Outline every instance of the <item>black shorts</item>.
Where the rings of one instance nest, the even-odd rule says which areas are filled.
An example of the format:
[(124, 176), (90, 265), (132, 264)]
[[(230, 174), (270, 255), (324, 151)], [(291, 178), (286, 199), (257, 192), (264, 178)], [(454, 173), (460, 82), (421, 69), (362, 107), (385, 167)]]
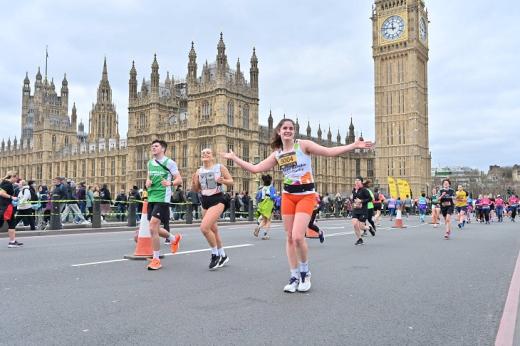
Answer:
[(441, 213), (445, 218), (448, 214), (451, 215), (454, 213), (454, 208), (453, 206), (449, 206), (445, 207), (441, 206)]
[(382, 206), (381, 203), (374, 203), (374, 211), (378, 211), (382, 210)]
[(457, 205), (456, 209), (457, 213), (460, 213), (462, 211), (466, 212), (467, 211), (467, 207), (466, 206), (462, 207), (458, 207)]
[(148, 221), (150, 221), (152, 217), (158, 218), (162, 222), (164, 222), (164, 220), (169, 220), (170, 216), (170, 214), (169, 203), (161, 202), (149, 202), (148, 205), (147, 215)]
[(8, 225), (8, 229), (15, 229), (17, 223), (16, 222), (14, 215), (13, 214), (13, 218), (10, 220), (6, 221), (2, 220), (4, 219), (0, 219), (0, 228), (3, 227), (5, 221), (6, 222)]
[(352, 219), (356, 219), (361, 222), (365, 222), (367, 220), (367, 216), (365, 212), (355, 211), (353, 211), (352, 214)]
[(224, 205), (224, 211), (228, 209), (229, 208), (230, 200), (222, 193), (218, 193), (210, 196), (206, 196), (202, 195), (201, 204), (202, 208), (206, 210), (221, 203)]

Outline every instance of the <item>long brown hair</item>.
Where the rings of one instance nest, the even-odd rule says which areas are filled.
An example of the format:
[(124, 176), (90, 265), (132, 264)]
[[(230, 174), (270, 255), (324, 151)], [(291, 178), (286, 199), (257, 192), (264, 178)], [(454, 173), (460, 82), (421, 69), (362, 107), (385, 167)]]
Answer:
[(294, 128), (295, 127), (295, 123), (292, 119), (286, 118), (284, 118), (280, 120), (280, 121), (277, 125), (273, 130), (273, 133), (270, 145), (272, 149), (283, 149), (283, 144), (281, 138), (279, 134), (280, 129), (284, 122), (289, 121), (293, 124)]

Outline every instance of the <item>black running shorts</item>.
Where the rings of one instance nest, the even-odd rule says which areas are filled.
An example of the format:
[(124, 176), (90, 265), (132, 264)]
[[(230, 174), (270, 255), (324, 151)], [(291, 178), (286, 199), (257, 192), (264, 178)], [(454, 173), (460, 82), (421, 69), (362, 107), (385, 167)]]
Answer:
[(453, 206), (449, 206), (445, 207), (441, 206), (441, 213), (445, 218), (448, 214), (452, 215), (454, 212), (454, 208)]
[(149, 221), (150, 221), (152, 217), (158, 218), (161, 222), (164, 220), (169, 220), (170, 216), (170, 212), (169, 203), (161, 202), (149, 202), (148, 204), (147, 217)]
[(224, 211), (228, 209), (229, 207), (229, 199), (222, 193), (218, 193), (210, 196), (206, 196), (202, 195), (201, 204), (202, 208), (206, 210), (220, 203), (224, 204)]

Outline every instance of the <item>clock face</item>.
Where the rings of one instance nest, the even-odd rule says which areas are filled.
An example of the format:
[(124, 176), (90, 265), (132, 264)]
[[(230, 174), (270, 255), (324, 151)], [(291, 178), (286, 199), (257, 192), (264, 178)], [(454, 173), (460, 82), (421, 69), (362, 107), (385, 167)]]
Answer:
[(422, 16), (419, 22), (419, 31), (420, 37), (422, 41), (426, 41), (427, 37), (427, 27), (426, 20)]
[(395, 40), (399, 38), (403, 35), (405, 28), (405, 23), (402, 17), (396, 15), (387, 18), (383, 23), (381, 28), (381, 32), (383, 36), (386, 40)]

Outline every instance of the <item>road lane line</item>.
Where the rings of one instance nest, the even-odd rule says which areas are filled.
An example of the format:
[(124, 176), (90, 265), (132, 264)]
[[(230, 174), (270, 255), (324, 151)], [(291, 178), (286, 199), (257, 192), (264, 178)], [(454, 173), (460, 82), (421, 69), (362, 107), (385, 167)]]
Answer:
[(495, 342), (495, 346), (513, 346), (514, 338), (517, 316), (520, 292), (520, 252), (519, 252), (508, 293), (502, 317), (499, 326)]
[[(80, 267), (101, 264), (103, 264), (119, 262), (127, 261), (130, 259), (113, 259), (115, 260), (111, 260), (92, 262), (70, 265), (73, 267)], [(201, 249), (184, 251), (178, 252), (174, 254), (172, 253), (167, 253), (163, 256), (180, 255), (187, 254), (204, 252), (212, 250), (209, 248), (205, 248), (207, 249)], [(245, 243), (247, 244), (243, 244), (228, 246), (224, 246), (224, 249), (228, 249), (239, 248), (253, 246), (255, 245), (253, 244)]]

